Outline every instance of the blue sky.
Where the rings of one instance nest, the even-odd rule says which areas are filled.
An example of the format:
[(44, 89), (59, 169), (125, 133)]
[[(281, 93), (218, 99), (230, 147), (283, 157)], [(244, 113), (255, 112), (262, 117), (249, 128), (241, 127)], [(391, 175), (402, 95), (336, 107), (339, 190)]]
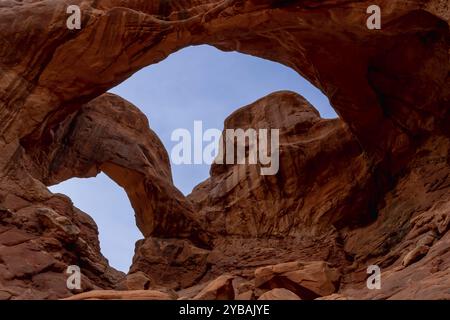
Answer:
[[(144, 68), (118, 86), (110, 90), (136, 105), (147, 115), (151, 127), (159, 136), (169, 153), (172, 148), (177, 142), (171, 141), (171, 134), (174, 129), (183, 128), (193, 131), (194, 121), (202, 120), (204, 130), (211, 128), (223, 129), (223, 120), (235, 110), (275, 91), (282, 90), (291, 90), (301, 94), (316, 107), (324, 118), (333, 118), (337, 116), (330, 106), (327, 98), (317, 89), (291, 69), (280, 64), (254, 57), (233, 52), (222, 52), (210, 46), (199, 46), (186, 48), (170, 56), (160, 63)], [(54, 192), (64, 193), (69, 196), (77, 207), (91, 215), (99, 226), (100, 240), (103, 254), (109, 259), (111, 265), (120, 270), (127, 272), (132, 260), (135, 241), (142, 237), (135, 224), (133, 211), (124, 191), (102, 173), (95, 178), (85, 179), (72, 179), (50, 188)], [(185, 194), (189, 194), (194, 187), (209, 176), (209, 165), (171, 165), (175, 185)]]

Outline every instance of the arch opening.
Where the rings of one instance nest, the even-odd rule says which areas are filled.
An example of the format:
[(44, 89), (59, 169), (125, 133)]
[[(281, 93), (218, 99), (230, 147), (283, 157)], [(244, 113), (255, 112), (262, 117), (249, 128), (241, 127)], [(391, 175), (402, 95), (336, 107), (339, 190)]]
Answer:
[(104, 173), (102, 173), (92, 178), (72, 178), (48, 188), (54, 193), (61, 193), (69, 196), (76, 207), (90, 215), (96, 222), (99, 232), (100, 245), (102, 254), (108, 259), (110, 265), (116, 269), (121, 271), (127, 273), (131, 264), (133, 256), (135, 242), (143, 237), (136, 226), (134, 220), (134, 213), (126, 194), (122, 188), (113, 181)]
[[(194, 121), (201, 121), (203, 131), (212, 128), (222, 131), (224, 120), (236, 110), (276, 91), (288, 90), (300, 94), (318, 110), (322, 118), (329, 119), (338, 117), (335, 111), (330, 104), (328, 97), (294, 70), (282, 64), (257, 57), (237, 52), (225, 52), (209, 45), (199, 45), (187, 47), (170, 55), (164, 60), (141, 70), (128, 79), (109, 91), (118, 95), (133, 103), (148, 117), (151, 127), (160, 138), (169, 153), (177, 142), (171, 140), (171, 133), (178, 128), (187, 129), (194, 137)], [(210, 164), (191, 164), (177, 165), (171, 160), (171, 168), (175, 186), (185, 195), (189, 194), (195, 186), (209, 177)]]
[[(175, 129), (183, 128), (193, 133), (195, 121), (202, 121), (204, 129), (216, 128), (222, 130), (226, 118), (236, 110), (276, 91), (287, 90), (298, 93), (306, 98), (319, 112), (323, 118), (337, 118), (336, 114), (325, 95), (295, 71), (281, 64), (236, 52), (224, 52), (206, 45), (185, 48), (171, 55), (162, 61), (143, 69), (110, 91), (129, 101), (139, 108), (149, 118), (149, 125), (161, 140), (169, 155), (176, 142), (171, 140), (171, 134)], [(136, 225), (147, 236), (142, 226), (151, 224), (150, 220), (143, 223), (141, 217), (151, 217), (154, 211), (136, 199), (142, 197), (145, 183), (139, 182), (140, 187), (128, 193), (128, 199), (119, 186), (120, 177), (112, 177), (114, 183), (102, 172), (97, 178), (82, 179), (74, 178), (51, 187), (52, 191), (68, 195), (79, 208), (91, 215), (98, 224), (102, 251), (112, 266), (127, 273), (134, 250), (135, 241), (142, 237)], [(171, 160), (171, 168), (174, 185), (185, 195), (189, 194), (194, 187), (209, 177), (210, 164), (174, 165)], [(129, 148), (119, 158), (125, 156), (134, 149)], [(149, 214), (139, 214), (147, 210), (153, 211)], [(130, 205), (131, 200), (134, 210)]]

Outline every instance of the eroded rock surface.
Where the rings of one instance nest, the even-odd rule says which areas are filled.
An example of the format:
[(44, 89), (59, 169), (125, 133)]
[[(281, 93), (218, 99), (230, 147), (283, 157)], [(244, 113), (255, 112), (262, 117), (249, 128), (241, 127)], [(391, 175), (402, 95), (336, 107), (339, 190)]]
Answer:
[(235, 296), (234, 289), (232, 282), (234, 277), (229, 275), (223, 275), (212, 281), (194, 297), (194, 300), (233, 300)]
[[(40, 192), (39, 197), (35, 194), (28, 197), (24, 194), (17, 196), (9, 191), (7, 197), (2, 189), (3, 203), (14, 209), (1, 208), (0, 229), (0, 291), (2, 299), (54, 299), (64, 297), (78, 292), (96, 289), (113, 289), (115, 285), (125, 275), (110, 267), (107, 260), (101, 255), (96, 224), (87, 214), (74, 207), (70, 200), (66, 197), (61, 195), (53, 195), (47, 191), (44, 185), (35, 183), (32, 190)], [(66, 284), (69, 275), (66, 272), (69, 265), (78, 265), (82, 271), (81, 286), (80, 290), (70, 291)], [(10, 188), (18, 186), (9, 184)]]
[(149, 127), (148, 121), (144, 114), (131, 104), (119, 97), (112, 94), (105, 94), (85, 105), (50, 132), (45, 145), (37, 145), (29, 141), (24, 142), (30, 162), (29, 171), (38, 179), (47, 185), (52, 185), (73, 177), (92, 177), (102, 171), (125, 190), (135, 211), (137, 225), (145, 237), (175, 235), (179, 237), (195, 237), (194, 241), (202, 242), (206, 245), (208, 238), (198, 226), (192, 217), (193, 213), (190, 204), (173, 185), (168, 156), (160, 140)]
[[(360, 146), (344, 123), (337, 119), (326, 120), (321, 118), (317, 110), (299, 95), (292, 92), (277, 92), (238, 110), (226, 119), (223, 131), (230, 129), (279, 129), (279, 171), (274, 175), (261, 175), (261, 165), (242, 165), (212, 164), (210, 178), (195, 188), (188, 198), (194, 205), (195, 211), (207, 228), (217, 233), (249, 238), (298, 236), (314, 234), (318, 235), (329, 231), (335, 226), (363, 224), (371, 220), (370, 213), (373, 197), (373, 183), (369, 161)], [(233, 146), (236, 151), (237, 140)]]
[(336, 292), (339, 287), (340, 273), (337, 269), (330, 268), (324, 261), (314, 261), (306, 264), (299, 262), (292, 262), (259, 268), (255, 272), (255, 286), (259, 288), (267, 288), (271, 289), (278, 288), (284, 288), (288, 289), (304, 299), (310, 300), (319, 297), (327, 296)]
[[(373, 159), (390, 167), (394, 164), (402, 165), (402, 161), (416, 145), (418, 138), (446, 128), (448, 113), (448, 7), (439, 0), (424, 0), (402, 1), (381, 0), (376, 3), (382, 8), (383, 26), (381, 31), (368, 30), (366, 9), (374, 2), (337, 0), (315, 1), (248, 0), (146, 1), (101, 0), (97, 1), (81, 0), (56, 2), (48, 0), (27, 2), (8, 2), (3, 5), (0, 15), (2, 74), (0, 91), (3, 105), (0, 116), (3, 125), (0, 132), (5, 145), (29, 135), (39, 140), (44, 131), (58, 125), (70, 109), (77, 108), (122, 81), (141, 68), (160, 61), (176, 50), (190, 45), (209, 44), (224, 50), (234, 50), (277, 61), (293, 68), (325, 92), (340, 115)], [(80, 6), (82, 13), (82, 29), (70, 31), (66, 26), (68, 4)]]
[(131, 290), (125, 291), (103, 290), (95, 290), (83, 293), (67, 298), (67, 300), (177, 300), (177, 295), (173, 293), (168, 293), (155, 290)]
[(276, 288), (266, 292), (260, 296), (258, 300), (301, 300), (296, 294), (286, 289), (282, 288)]
[[(382, 9), (382, 30), (367, 30), (366, 9), (374, 1), (312, 1), (234, 0), (164, 1), (82, 0), (64, 1), (39, 0), (22, 2), (5, 1), (0, 4), (0, 274), (0, 299), (38, 298), (45, 299), (68, 297), (66, 266), (79, 264), (83, 275), (81, 291), (116, 288), (120, 291), (84, 293), (80, 298), (177, 298), (156, 288), (173, 288), (191, 298), (214, 285), (213, 280), (227, 273), (233, 276), (234, 297), (288, 297), (284, 287), (268, 293), (256, 285), (255, 269), (284, 263), (320, 261), (343, 274), (334, 289), (321, 292), (325, 299), (341, 297), (387, 299), (449, 298), (450, 145), (449, 8), (445, 0), (377, 1)], [(139, 110), (117, 96), (102, 94), (143, 67), (158, 62), (184, 46), (206, 44), (225, 50), (234, 50), (283, 63), (297, 71), (328, 95), (341, 120), (323, 120), (303, 98), (289, 92), (272, 94), (232, 114), (225, 123), (225, 127), (276, 127), (280, 129), (280, 172), (271, 178), (258, 175), (256, 166), (213, 165), (210, 179), (199, 185), (187, 199), (172, 184), (167, 153)], [(92, 177), (102, 170), (126, 190), (136, 214), (136, 221), (145, 238), (137, 244), (136, 253), (128, 278), (111, 268), (100, 252), (97, 228), (90, 217), (74, 207), (67, 197), (51, 194), (45, 187), (72, 177)], [(382, 290), (368, 290), (365, 284), (369, 264), (378, 264), (383, 270)], [(66, 9), (69, 4), (82, 7), (82, 29), (67, 30)], [(146, 291), (130, 291), (143, 286)]]

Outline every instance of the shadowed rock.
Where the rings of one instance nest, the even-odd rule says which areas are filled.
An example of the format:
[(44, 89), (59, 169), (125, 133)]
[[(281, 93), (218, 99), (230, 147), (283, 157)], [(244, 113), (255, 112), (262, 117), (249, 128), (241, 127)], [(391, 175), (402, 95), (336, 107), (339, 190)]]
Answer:
[[(448, 298), (450, 170), (449, 6), (443, 0), (377, 1), (382, 9), (382, 30), (367, 30), (366, 10), (372, 1), (275, 1), (271, 0), (223, 1), (216, 0), (176, 1), (73, 0), (70, 4), (82, 7), (82, 30), (67, 30), (67, 1), (26, 1), (5, 1), (0, 4), (0, 272), (0, 299), (34, 298), (51, 299), (69, 296), (65, 272), (67, 265), (80, 264), (83, 279), (80, 291), (114, 288), (125, 276), (109, 267), (107, 260), (101, 255), (96, 224), (65, 197), (52, 194), (44, 187), (73, 177), (93, 177), (102, 170), (126, 190), (135, 211), (137, 224), (146, 239), (138, 243), (132, 274), (141, 271), (160, 285), (169, 285), (169, 277), (177, 289), (194, 284), (186, 281), (196, 274), (194, 283), (203, 285), (226, 273), (253, 282), (256, 268), (292, 261), (324, 261), (343, 270), (338, 294), (347, 297), (383, 299), (410, 298)], [(140, 111), (118, 97), (102, 94), (144, 67), (158, 62), (183, 47), (207, 43), (225, 51), (238, 51), (285, 64), (304, 76), (327, 95), (341, 120), (324, 120), (301, 98), (290, 93), (274, 94), (238, 111), (227, 120), (225, 126), (272, 126), (282, 128), (279, 175), (262, 178), (252, 166), (213, 166), (210, 177), (186, 199), (172, 184), (167, 155)], [(368, 265), (377, 264), (383, 269), (383, 289), (369, 292), (365, 284)], [(133, 292), (87, 293), (86, 298), (133, 298)], [(153, 268), (145, 261), (158, 261), (169, 268)], [(153, 292), (142, 292), (136, 296), (149, 298)], [(168, 262), (164, 253), (173, 249)], [(191, 261), (200, 261), (197, 270)]]

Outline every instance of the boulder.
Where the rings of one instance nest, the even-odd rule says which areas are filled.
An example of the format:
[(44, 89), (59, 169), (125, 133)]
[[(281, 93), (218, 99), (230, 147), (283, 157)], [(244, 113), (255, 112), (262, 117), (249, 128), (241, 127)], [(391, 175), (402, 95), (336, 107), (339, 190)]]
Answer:
[(223, 275), (212, 281), (193, 298), (195, 300), (234, 300), (235, 295), (234, 291), (233, 282), (234, 277), (230, 275)]
[(255, 270), (255, 287), (271, 289), (278, 288), (284, 288), (288, 289), (296, 294), (304, 300), (311, 300), (321, 296), (327, 296), (336, 292), (339, 287), (339, 282), (341, 275), (337, 269), (330, 267), (328, 263), (322, 261), (306, 262), (295, 261), (291, 262), (259, 268)]
[(301, 298), (291, 291), (284, 288), (276, 288), (266, 292), (259, 297), (258, 300), (302, 300), (300, 299)]

